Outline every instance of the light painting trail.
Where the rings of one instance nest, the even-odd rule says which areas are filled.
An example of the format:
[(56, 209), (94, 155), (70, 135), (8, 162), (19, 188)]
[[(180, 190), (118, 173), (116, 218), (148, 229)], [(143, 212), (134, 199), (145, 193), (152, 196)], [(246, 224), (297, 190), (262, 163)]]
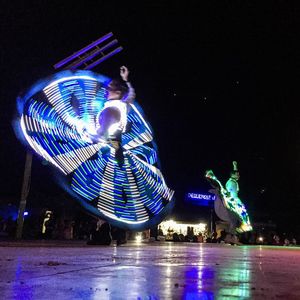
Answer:
[(115, 225), (127, 229), (141, 230), (159, 223), (173, 206), (173, 191), (169, 189), (161, 172), (152, 130), (150, 126), (146, 121), (142, 110), (137, 103), (131, 104), (127, 117), (127, 124), (126, 129), (122, 134), (122, 144), (124, 163), (120, 165), (116, 156), (116, 150), (107, 140), (90, 138), (96, 135), (99, 128), (98, 118), (106, 103), (107, 86), (111, 80), (107, 77), (90, 71), (63, 71), (37, 83), (23, 96), (18, 98), (19, 119), (17, 123), (22, 141), (44, 159), (51, 163), (60, 173), (59, 183), (91, 213), (110, 222)]

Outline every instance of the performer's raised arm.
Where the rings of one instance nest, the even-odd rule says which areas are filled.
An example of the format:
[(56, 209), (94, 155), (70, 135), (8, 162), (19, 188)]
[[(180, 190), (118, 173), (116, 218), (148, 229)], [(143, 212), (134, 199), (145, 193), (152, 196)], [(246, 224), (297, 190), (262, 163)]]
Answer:
[(123, 80), (124, 81), (125, 81), (128, 88), (128, 92), (126, 96), (121, 100), (127, 103), (133, 103), (134, 100), (136, 96), (135, 91), (131, 84), (128, 80), (129, 72), (128, 68), (126, 66), (122, 66), (120, 69), (120, 75)]
[(233, 163), (233, 171), (238, 172), (238, 165), (236, 161), (231, 162)]
[(233, 169), (230, 173), (230, 177), (228, 181), (226, 183), (226, 190), (230, 193), (232, 197), (238, 197), (239, 186), (238, 181), (240, 176), (239, 175), (238, 167), (237, 166), (237, 162), (235, 161), (233, 161)]

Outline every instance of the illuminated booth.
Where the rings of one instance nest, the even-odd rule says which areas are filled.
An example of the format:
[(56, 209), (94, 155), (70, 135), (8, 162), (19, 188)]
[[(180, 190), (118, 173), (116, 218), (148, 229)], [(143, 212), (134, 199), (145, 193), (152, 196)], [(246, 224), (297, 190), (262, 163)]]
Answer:
[(166, 241), (167, 240), (174, 240), (174, 234), (186, 236), (190, 235), (197, 236), (201, 235), (204, 236), (207, 234), (207, 224), (205, 223), (186, 223), (182, 221), (167, 220), (162, 222), (159, 225), (159, 229), (160, 235), (158, 236), (164, 236)]
[(189, 192), (185, 193), (184, 198), (183, 207), (177, 210), (179, 212), (171, 214), (170, 219), (165, 220), (158, 225), (158, 239), (161, 240), (174, 241), (174, 236), (180, 235), (185, 237), (184, 241), (201, 241), (201, 236), (203, 242), (210, 234), (214, 228), (215, 219), (213, 207), (216, 196), (211, 193), (196, 191), (198, 192)]

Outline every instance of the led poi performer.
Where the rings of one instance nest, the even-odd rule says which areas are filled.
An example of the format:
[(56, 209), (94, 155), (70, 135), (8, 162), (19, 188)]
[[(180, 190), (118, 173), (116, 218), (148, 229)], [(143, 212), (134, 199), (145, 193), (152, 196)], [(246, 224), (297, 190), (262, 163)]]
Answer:
[(52, 164), (59, 173), (59, 183), (92, 214), (113, 224), (124, 229), (141, 230), (155, 225), (160, 222), (174, 205), (173, 196), (174, 192), (169, 189), (160, 170), (160, 165), (151, 127), (145, 119), (143, 111), (134, 99), (134, 91), (128, 80), (129, 70), (125, 67), (121, 67), (120, 74), (123, 80), (117, 81), (90, 71), (65, 71), (59, 72), (33, 85), (23, 96), (18, 98), (18, 108), (19, 114), (17, 125), (20, 133), (19, 137), (40, 156)]
[(123, 152), (121, 144), (122, 137), (122, 133), (126, 131), (127, 119), (127, 114), (130, 109), (129, 103), (130, 104), (134, 102), (135, 95), (135, 91), (130, 82), (128, 81), (129, 71), (124, 65), (120, 69), (120, 75), (123, 81), (114, 79), (108, 84), (107, 89), (106, 101), (102, 110), (98, 114), (96, 120), (96, 125), (97, 129), (96, 134), (90, 134), (86, 128), (82, 128), (86, 137), (90, 137), (92, 141), (101, 142), (109, 142), (116, 150), (116, 157), (119, 163), (123, 163)]
[(224, 188), (221, 182), (217, 178), (214, 174), (212, 170), (207, 170), (205, 176), (214, 188), (213, 192), (216, 194), (217, 198), (215, 202), (215, 211), (218, 216), (223, 220), (229, 223), (229, 229), (230, 233), (234, 233), (233, 231), (240, 233), (250, 231), (252, 230), (252, 228), (248, 214), (246, 209), (244, 205), (238, 196), (239, 186), (238, 184), (239, 174), (237, 167), (237, 162), (233, 161), (233, 170), (230, 174), (230, 177), (226, 184), (226, 188)]

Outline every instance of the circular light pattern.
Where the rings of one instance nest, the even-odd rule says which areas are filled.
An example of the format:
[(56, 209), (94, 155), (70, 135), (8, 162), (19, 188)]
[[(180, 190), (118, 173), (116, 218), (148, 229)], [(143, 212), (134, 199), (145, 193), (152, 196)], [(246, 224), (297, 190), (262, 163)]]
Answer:
[(161, 172), (155, 144), (151, 127), (146, 121), (142, 110), (137, 103), (129, 104), (126, 129), (122, 135), (122, 148), (123, 164), (119, 163), (117, 151), (112, 143), (104, 140), (92, 138), (96, 136), (99, 127), (98, 118), (106, 103), (106, 87), (110, 81), (108, 77), (88, 71), (63, 71), (37, 83), (23, 96), (18, 98), (18, 107), (19, 113), (18, 126), (21, 132), (20, 138), (45, 160), (51, 163), (59, 172), (62, 176), (59, 180), (60, 184), (90, 212), (95, 215), (106, 220), (115, 225), (127, 229), (139, 230), (153, 226), (162, 220), (174, 204), (172, 200), (174, 192), (168, 188)]

